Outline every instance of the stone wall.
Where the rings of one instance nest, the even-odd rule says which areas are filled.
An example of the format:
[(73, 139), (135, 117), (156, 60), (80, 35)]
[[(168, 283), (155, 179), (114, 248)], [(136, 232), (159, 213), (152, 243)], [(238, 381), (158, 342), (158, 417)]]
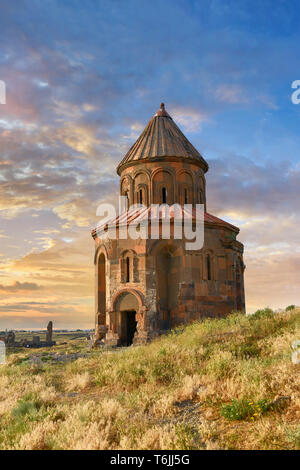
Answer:
[[(101, 243), (101, 239), (96, 239), (96, 283), (100, 293), (104, 291), (97, 279), (97, 264), (100, 254), (106, 253), (106, 310), (105, 315), (96, 310), (96, 323), (106, 338), (108, 344), (117, 344), (121, 321), (120, 312), (134, 310), (138, 323), (134, 343), (143, 342), (170, 328), (196, 320), (202, 317), (214, 317), (225, 316), (235, 309), (244, 311), (243, 278), (243, 269), (242, 258), (243, 248), (229, 229), (205, 226), (205, 245), (200, 251), (185, 251), (185, 240), (111, 240)], [(126, 279), (122, 273), (124, 256), (130, 255), (130, 280)], [(241, 270), (240, 274), (241, 282), (237, 285), (237, 269)], [(210, 274), (207, 269), (207, 255), (210, 255)], [(166, 265), (164, 258), (170, 256)]]

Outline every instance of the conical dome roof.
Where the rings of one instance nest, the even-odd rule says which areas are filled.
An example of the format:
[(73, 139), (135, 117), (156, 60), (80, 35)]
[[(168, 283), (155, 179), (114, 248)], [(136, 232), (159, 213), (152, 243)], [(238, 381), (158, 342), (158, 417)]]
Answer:
[(117, 168), (119, 175), (124, 166), (126, 167), (144, 160), (161, 160), (165, 158), (169, 160), (186, 160), (196, 162), (206, 172), (208, 169), (208, 164), (201, 155), (184, 135), (166, 111), (163, 103), (161, 103), (160, 108), (148, 124), (140, 136), (127, 153)]

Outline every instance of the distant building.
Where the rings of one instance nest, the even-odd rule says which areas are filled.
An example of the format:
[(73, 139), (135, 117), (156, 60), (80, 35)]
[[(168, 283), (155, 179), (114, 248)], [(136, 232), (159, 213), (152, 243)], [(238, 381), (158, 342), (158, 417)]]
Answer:
[[(95, 302), (95, 337), (113, 345), (125, 345), (143, 343), (171, 328), (205, 317), (225, 316), (234, 310), (245, 311), (243, 246), (236, 238), (239, 232), (238, 228), (206, 212), (206, 184), (205, 175), (209, 165), (183, 134), (161, 104), (160, 108), (118, 166), (117, 171), (120, 176), (120, 194), (127, 197), (129, 208), (126, 221), (123, 213), (116, 218), (117, 234), (124, 223), (138, 223), (151, 215), (151, 204), (192, 204), (190, 216), (194, 223), (196, 204), (204, 204), (205, 209), (204, 220), (204, 247), (199, 250), (186, 250), (185, 239), (139, 239), (101, 239), (104, 228), (98, 227), (91, 232), (95, 242), (95, 279), (96, 283)], [(131, 211), (130, 205), (142, 202), (148, 209), (140, 211)]]

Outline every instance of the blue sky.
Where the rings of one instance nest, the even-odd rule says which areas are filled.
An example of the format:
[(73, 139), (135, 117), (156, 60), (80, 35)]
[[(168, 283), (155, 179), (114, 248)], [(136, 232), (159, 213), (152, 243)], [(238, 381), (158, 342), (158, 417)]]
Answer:
[(241, 227), (240, 239), (245, 245), (247, 307), (249, 311), (267, 305), (283, 307), (291, 303), (299, 303), (300, 236), (299, 195), (300, 170), (299, 157), (300, 142), (299, 131), (300, 106), (291, 103), (292, 81), (300, 79), (299, 18), (300, 8), (295, 1), (113, 1), (52, 1), (20, 0), (0, 3), (0, 80), (6, 81), (7, 105), (0, 105), (0, 186), (0, 327), (38, 327), (51, 316), (58, 326), (93, 326), (93, 291), (92, 242), (89, 232), (96, 219), (95, 212), (99, 201), (114, 199), (118, 190), (118, 178), (114, 169), (163, 100), (168, 111), (189, 139), (205, 157), (211, 167), (208, 173), (208, 211), (235, 223)]

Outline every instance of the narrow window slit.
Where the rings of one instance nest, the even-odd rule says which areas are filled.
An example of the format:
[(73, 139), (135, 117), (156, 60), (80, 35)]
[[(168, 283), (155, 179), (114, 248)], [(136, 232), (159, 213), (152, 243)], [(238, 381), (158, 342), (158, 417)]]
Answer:
[(130, 260), (128, 256), (126, 259), (126, 282), (130, 282)]

